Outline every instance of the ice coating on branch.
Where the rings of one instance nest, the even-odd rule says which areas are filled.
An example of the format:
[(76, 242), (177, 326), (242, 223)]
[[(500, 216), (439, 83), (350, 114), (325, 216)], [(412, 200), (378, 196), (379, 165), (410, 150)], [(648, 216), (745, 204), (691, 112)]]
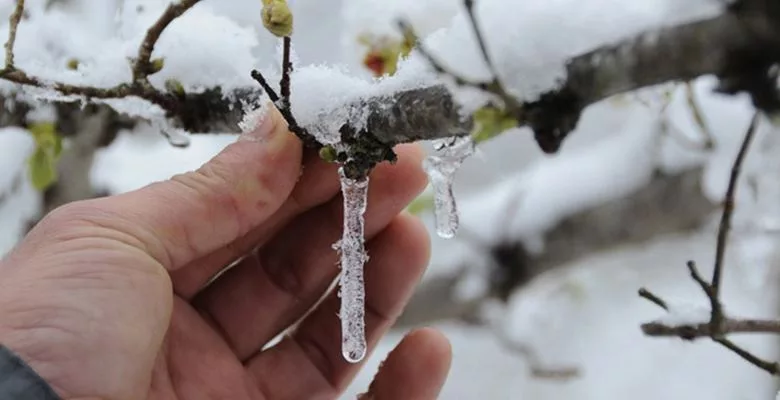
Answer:
[(439, 155), (429, 156), (423, 163), (423, 167), (429, 178), (434, 190), (434, 203), (437, 234), (443, 238), (451, 238), (455, 236), (459, 225), (459, 219), (457, 207), (453, 192), (453, 183), (455, 174), (465, 160), (475, 152), (475, 145), (470, 136), (444, 139), (433, 141)]
[(342, 335), (342, 352), (344, 359), (351, 363), (358, 363), (365, 357), (366, 351), (365, 326), (365, 292), (363, 272), (364, 265), (368, 259), (364, 245), (364, 215), (367, 203), (367, 196), (369, 179), (353, 180), (346, 177), (342, 167), (339, 172), (343, 197), (344, 211), (343, 233), (341, 241), (334, 246), (340, 251), (341, 259), (341, 269), (340, 288), (341, 306), (339, 315), (341, 319)]

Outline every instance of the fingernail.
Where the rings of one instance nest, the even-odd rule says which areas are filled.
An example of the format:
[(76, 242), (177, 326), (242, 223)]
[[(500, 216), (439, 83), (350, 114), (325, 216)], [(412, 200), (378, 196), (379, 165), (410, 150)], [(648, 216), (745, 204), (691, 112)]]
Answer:
[(274, 133), (277, 121), (277, 112), (273, 104), (269, 102), (264, 106), (252, 111), (247, 114), (241, 123), (241, 127), (244, 132), (241, 136), (239, 140), (263, 141), (268, 140), (270, 136)]

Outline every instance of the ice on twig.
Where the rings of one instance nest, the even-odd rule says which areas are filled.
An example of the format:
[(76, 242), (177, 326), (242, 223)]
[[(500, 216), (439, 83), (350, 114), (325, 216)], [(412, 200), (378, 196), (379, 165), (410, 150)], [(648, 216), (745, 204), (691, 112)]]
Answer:
[(459, 219), (457, 205), (453, 193), (453, 183), (455, 174), (467, 157), (471, 156), (475, 150), (475, 145), (470, 136), (444, 139), (433, 141), (438, 154), (430, 156), (423, 162), (423, 167), (433, 187), (435, 196), (434, 203), (437, 234), (443, 238), (451, 238), (455, 236), (459, 225)]
[(341, 300), (340, 314), (342, 331), (342, 354), (346, 361), (353, 363), (361, 362), (366, 353), (365, 320), (365, 292), (363, 271), (364, 265), (368, 259), (364, 246), (364, 214), (366, 209), (369, 178), (354, 180), (346, 177), (342, 167), (339, 171), (343, 197), (344, 213), (343, 232), (341, 241), (335, 245), (340, 250), (341, 260), (340, 294)]

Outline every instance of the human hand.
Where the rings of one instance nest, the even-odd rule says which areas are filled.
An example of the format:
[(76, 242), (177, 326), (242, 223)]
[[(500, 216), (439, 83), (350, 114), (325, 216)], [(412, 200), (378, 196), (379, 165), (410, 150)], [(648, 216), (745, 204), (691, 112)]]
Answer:
[[(279, 343), (265, 349), (267, 343), (310, 311), (338, 274), (337, 256), (331, 246), (341, 236), (341, 203), (336, 167), (304, 153), (277, 110), (272, 109), (257, 129), (232, 144), (198, 170), (119, 196), (73, 203), (52, 212), (0, 263), (0, 342), (18, 354), (65, 399), (332, 399), (344, 390), (361, 366), (343, 361), (340, 348), (339, 298), (332, 292)], [(366, 218), (367, 248), (371, 258), (366, 267), (366, 326), (368, 343), (372, 348), (400, 314), (429, 259), (429, 239), (421, 223), (400, 211), (423, 189), (426, 181), (420, 169), (420, 151), (414, 146), (400, 146), (397, 166), (380, 165), (372, 174)], [(448, 341), (436, 331), (425, 329), (410, 333), (389, 356), (370, 387), (373, 399), (435, 399), (447, 375), (451, 355)], [(242, 256), (246, 257), (212, 281), (221, 270)]]

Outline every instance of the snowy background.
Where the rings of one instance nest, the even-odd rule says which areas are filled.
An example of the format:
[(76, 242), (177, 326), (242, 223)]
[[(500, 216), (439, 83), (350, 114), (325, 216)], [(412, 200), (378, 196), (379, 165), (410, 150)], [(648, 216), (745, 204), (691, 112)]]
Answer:
[[(663, 316), (659, 309), (635, 295), (641, 285), (676, 301), (706, 305), (706, 301), (686, 273), (684, 262), (693, 258), (706, 273), (714, 254), (715, 222), (696, 232), (667, 235), (642, 243), (593, 254), (556, 269), (513, 294), (507, 306), (493, 305), (483, 310), (490, 327), (451, 321), (434, 323), (453, 341), (454, 365), (441, 399), (741, 399), (773, 399), (777, 381), (706, 339), (695, 343), (643, 337), (638, 325)], [(655, 170), (680, 171), (701, 167), (704, 194), (717, 203), (725, 191), (730, 166), (753, 111), (746, 98), (712, 95), (713, 80), (705, 76), (693, 85), (716, 146), (711, 152), (691, 151), (660, 133), (662, 123), (690, 141), (702, 140), (702, 133), (680, 88), (673, 90), (671, 104), (662, 112), (658, 91), (642, 91), (643, 102), (631, 97), (590, 106), (558, 156), (542, 156), (528, 130), (514, 130), (482, 146), (459, 173), (456, 186), (464, 229), (488, 244), (511, 237), (531, 248), (543, 249), (542, 235), (566, 216), (629, 194), (649, 183)], [(718, 13), (720, 2), (707, 0), (522, 0), (481, 0), (480, 7), (500, 74), (519, 97), (530, 98), (553, 85), (565, 58), (648, 28)], [(405, 15), (440, 57), (468, 76), (484, 77), (487, 71), (466, 28), (459, 0), (291, 0), (296, 19), (295, 48), (300, 65), (339, 64), (355, 78), (370, 79), (360, 62), (365, 51), (356, 38), (363, 33), (395, 35), (393, 18)], [(137, 46), (137, 38), (168, 2), (161, 0), (124, 0), (121, 24), (115, 17), (117, 1), (71, 0), (60, 10), (55, 9), (20, 29), (16, 62), (33, 74), (75, 82), (109, 85), (128, 80), (127, 58)], [(278, 61), (276, 40), (260, 27), (260, 0), (206, 0), (174, 24), (160, 43), (160, 54), (166, 55), (166, 67), (152, 83), (174, 76), (188, 88), (218, 83), (228, 87), (248, 85), (248, 70), (270, 67)], [(775, 129), (764, 120), (744, 175), (758, 190), (741, 192), (723, 296), (728, 312), (745, 317), (773, 317), (779, 314), (776, 223), (780, 169), (771, 155), (780, 151)], [(122, 134), (96, 157), (92, 178), (94, 185), (117, 194), (198, 166), (236, 138), (229, 135), (194, 136), (188, 149), (175, 149), (156, 132), (144, 127)], [(0, 194), (15, 184), (20, 187), (0, 205), (0, 255), (11, 248), (42, 201), (25, 180), (16, 180), (33, 145), (29, 135), (15, 127), (0, 131)], [(432, 235), (434, 251), (426, 282), (468, 265), (476, 278), (464, 283), (463, 297), (481, 291), (480, 272), (488, 267), (485, 255), (460, 239), (446, 241)], [(566, 381), (532, 377), (525, 359), (507, 348), (506, 341), (532, 346), (547, 365), (575, 366), (582, 374)], [(396, 330), (383, 341), (344, 398), (351, 398), (366, 388), (381, 359), (405, 334)], [(734, 340), (768, 359), (778, 356), (776, 337), (742, 336)], [(70, 56), (83, 60), (84, 68), (78, 74), (61, 67)], [(148, 115), (154, 112), (149, 106), (124, 104), (125, 110)], [(0, 16), (9, 15), (13, 2), (0, 0)], [(42, 0), (28, 0), (29, 9), (41, 9)], [(149, 11), (139, 16), (132, 12), (140, 3)], [(339, 95), (324, 86), (322, 96)], [(432, 216), (422, 216), (433, 227)]]

